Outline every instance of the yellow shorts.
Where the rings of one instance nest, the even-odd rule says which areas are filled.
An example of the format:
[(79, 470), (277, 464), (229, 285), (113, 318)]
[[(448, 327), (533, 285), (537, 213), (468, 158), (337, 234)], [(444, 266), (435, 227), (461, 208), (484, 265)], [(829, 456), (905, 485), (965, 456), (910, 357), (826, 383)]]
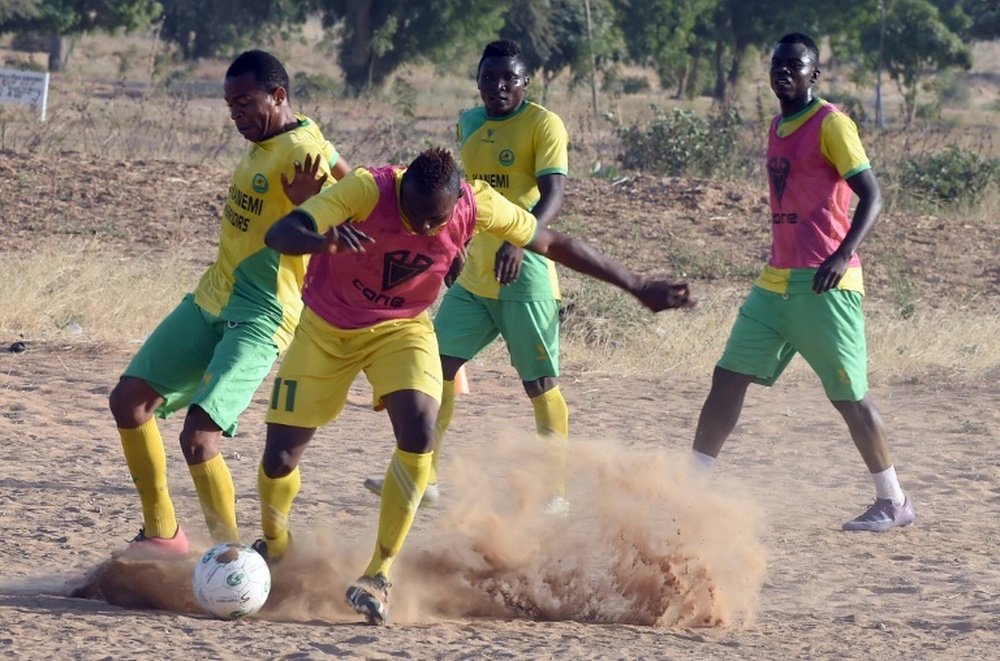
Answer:
[(349, 389), (358, 373), (363, 370), (373, 389), (373, 408), (379, 410), (383, 396), (402, 390), (419, 390), (440, 402), (443, 382), (437, 341), (432, 324), (426, 312), (415, 318), (386, 321), (366, 328), (345, 330), (333, 326), (305, 307), (294, 338), (282, 362), (272, 390), (266, 422), (306, 428), (321, 427), (338, 416), (345, 405)]

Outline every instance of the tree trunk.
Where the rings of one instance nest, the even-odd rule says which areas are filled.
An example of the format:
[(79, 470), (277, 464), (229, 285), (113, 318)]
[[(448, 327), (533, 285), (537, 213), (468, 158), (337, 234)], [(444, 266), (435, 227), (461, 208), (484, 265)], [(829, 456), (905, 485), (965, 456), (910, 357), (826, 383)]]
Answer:
[(678, 100), (685, 97), (691, 66), (690, 61), (689, 61), (679, 68), (677, 78), (677, 86), (675, 94), (673, 98)]
[(48, 59), (48, 70), (51, 72), (59, 72), (63, 70), (66, 60), (66, 39), (63, 35), (53, 32), (50, 36)]
[(726, 83), (726, 77), (723, 62), (725, 51), (725, 44), (721, 39), (717, 39), (715, 46), (714, 61), (716, 78), (713, 97), (721, 103), (725, 103)]
[(726, 90), (723, 105), (728, 106), (735, 100), (739, 84), (742, 74), (742, 63), (746, 50), (746, 46), (740, 45), (735, 46), (726, 83)]
[(359, 0), (354, 2), (348, 20), (351, 26), (349, 42), (345, 51), (342, 64), (348, 88), (355, 92), (361, 91), (368, 82), (374, 55), (372, 51), (372, 35), (371, 18), (372, 0)]

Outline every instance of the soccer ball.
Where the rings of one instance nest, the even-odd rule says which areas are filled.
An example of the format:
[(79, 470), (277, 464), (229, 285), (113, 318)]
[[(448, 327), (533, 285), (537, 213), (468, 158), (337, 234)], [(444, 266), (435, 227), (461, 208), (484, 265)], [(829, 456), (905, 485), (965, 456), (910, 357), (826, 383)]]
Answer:
[(222, 543), (206, 551), (194, 568), (192, 583), (194, 595), (201, 607), (210, 614), (221, 619), (230, 620), (239, 619), (255, 613), (261, 609), (267, 600), (271, 584), (270, 571), (264, 558), (251, 547), (234, 543)]

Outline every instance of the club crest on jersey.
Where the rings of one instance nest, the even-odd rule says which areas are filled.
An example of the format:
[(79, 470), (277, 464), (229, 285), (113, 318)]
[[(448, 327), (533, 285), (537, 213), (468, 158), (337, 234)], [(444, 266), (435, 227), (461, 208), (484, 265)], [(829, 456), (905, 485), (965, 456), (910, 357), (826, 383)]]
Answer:
[(499, 159), (500, 164), (506, 167), (512, 165), (515, 160), (515, 156), (513, 151), (509, 149), (503, 149), (499, 154)]
[(784, 157), (772, 157), (767, 164), (767, 168), (774, 190), (776, 196), (780, 205), (785, 191), (788, 177), (790, 173), (791, 165), (790, 161)]
[(417, 253), (411, 259), (409, 250), (388, 251), (384, 256), (382, 287), (383, 291), (387, 291), (411, 279), (427, 270), (434, 263), (431, 258), (423, 254)]
[(269, 185), (267, 178), (261, 173), (254, 174), (252, 181), (252, 187), (254, 191), (260, 194), (263, 194), (267, 192)]

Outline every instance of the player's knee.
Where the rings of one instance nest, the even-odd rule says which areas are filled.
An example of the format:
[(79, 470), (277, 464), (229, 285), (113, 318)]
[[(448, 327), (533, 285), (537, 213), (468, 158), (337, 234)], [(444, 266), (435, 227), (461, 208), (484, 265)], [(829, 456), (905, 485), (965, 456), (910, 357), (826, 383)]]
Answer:
[(109, 408), (119, 428), (127, 429), (136, 428), (151, 418), (159, 402), (149, 401), (143, 395), (142, 390), (139, 386), (142, 382), (127, 377), (120, 379), (110, 394), (108, 400)]

